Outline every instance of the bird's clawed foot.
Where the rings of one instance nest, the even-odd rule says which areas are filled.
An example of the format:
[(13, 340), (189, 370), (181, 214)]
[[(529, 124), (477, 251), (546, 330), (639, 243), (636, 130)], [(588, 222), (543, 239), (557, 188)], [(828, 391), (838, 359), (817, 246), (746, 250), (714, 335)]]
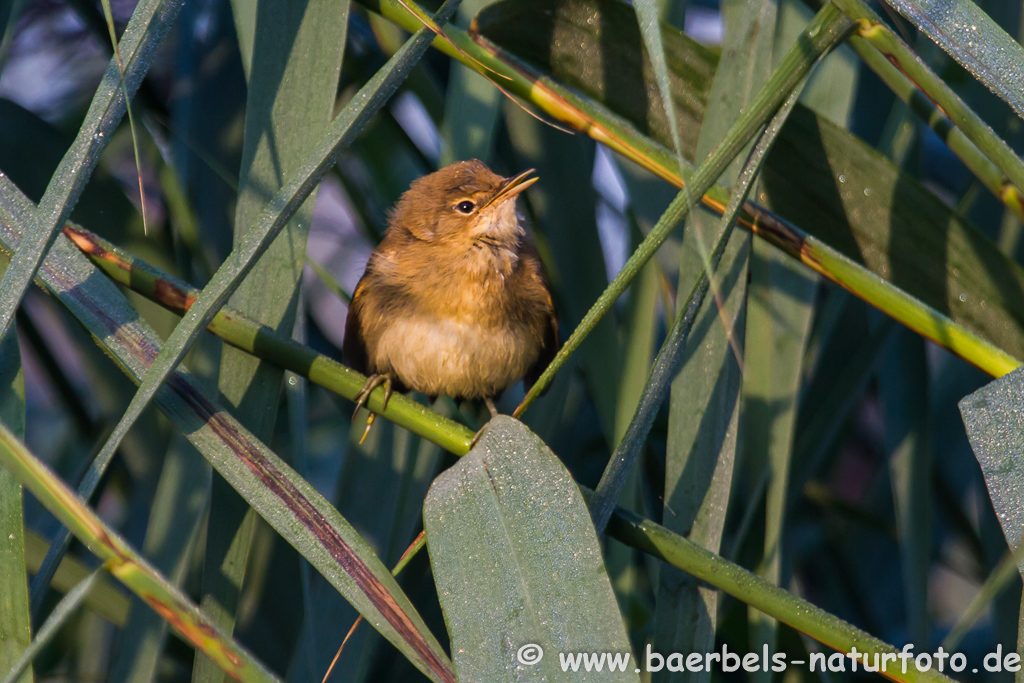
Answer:
[[(378, 387), (384, 385), (384, 395), (382, 403), (381, 410), (385, 410), (392, 393), (392, 379), (389, 375), (381, 374), (373, 374), (367, 378), (367, 380), (363, 387), (357, 395), (355, 401), (356, 405), (352, 420), (354, 420), (360, 409), (365, 405), (373, 391)], [(363, 434), (360, 439), (359, 444), (363, 443), (368, 435), (376, 417), (376, 413), (371, 412), (367, 418), (366, 426)]]

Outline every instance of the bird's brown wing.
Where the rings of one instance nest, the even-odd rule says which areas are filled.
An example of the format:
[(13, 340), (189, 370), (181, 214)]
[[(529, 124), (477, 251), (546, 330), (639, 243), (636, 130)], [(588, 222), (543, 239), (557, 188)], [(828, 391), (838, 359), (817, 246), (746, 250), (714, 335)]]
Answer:
[[(529, 369), (524, 379), (525, 390), (529, 391), (556, 355), (560, 347), (560, 343), (557, 317), (552, 306), (546, 322), (542, 348), (537, 360)], [(541, 392), (541, 396), (545, 394), (550, 385)]]
[(548, 272), (535, 246), (525, 243), (522, 252), (523, 262), (527, 265), (533, 277), (528, 279), (535, 292), (534, 298), (540, 305), (544, 319), (544, 344), (541, 348), (541, 354), (537, 356), (537, 361), (527, 372), (522, 382), (527, 391), (536, 384), (555, 356), (562, 342), (558, 339), (558, 317), (555, 313), (555, 303), (551, 296), (551, 281), (548, 277)]
[(343, 361), (353, 369), (363, 374), (369, 374), (367, 349), (362, 333), (362, 327), (360, 319), (360, 312), (362, 308), (361, 296), (365, 287), (365, 275), (357, 285), (350, 302), (346, 323), (343, 344)]

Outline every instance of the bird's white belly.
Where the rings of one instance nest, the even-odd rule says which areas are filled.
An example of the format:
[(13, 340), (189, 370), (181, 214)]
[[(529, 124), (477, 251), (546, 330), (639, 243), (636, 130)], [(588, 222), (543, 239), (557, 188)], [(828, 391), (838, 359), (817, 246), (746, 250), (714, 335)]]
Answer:
[(525, 330), (509, 327), (484, 327), (474, 323), (414, 317), (395, 321), (385, 329), (377, 344), (375, 364), (378, 372), (392, 372), (408, 387), (430, 395), (443, 395), (466, 398), (480, 398), (497, 395), (526, 373), (527, 369), (536, 361), (539, 351), (537, 343), (531, 342)]

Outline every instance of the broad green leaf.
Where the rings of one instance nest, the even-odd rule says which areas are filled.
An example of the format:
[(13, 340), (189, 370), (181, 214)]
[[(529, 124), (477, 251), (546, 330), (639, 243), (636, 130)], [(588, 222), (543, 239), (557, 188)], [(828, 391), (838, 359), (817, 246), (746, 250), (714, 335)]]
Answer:
[(1024, 119), (1024, 94), (1020, 87), (1020, 76), (1024, 71), (1024, 48), (971, 0), (885, 0), (991, 90), (1008, 103)]
[[(302, 554), (419, 668), (435, 681), (452, 681), (448, 660), (390, 574), (353, 529), (319, 493), (231, 417), (219, 404), (208, 399), (189, 374), (179, 369), (157, 395), (157, 404), (236, 490), (245, 490), (253, 507)], [(101, 276), (63, 236), (56, 243), (38, 273), (42, 282), (108, 350), (123, 370), (135, 381), (140, 381), (160, 351), (160, 341), (109, 279)], [(28, 224), (32, 206), (5, 178), (0, 177), (0, 240), (13, 252)]]
[(121, 40), (120, 59), (111, 59), (76, 138), (54, 174), (32, 218), (32, 226), (0, 283), (0, 336), (6, 335), (18, 307), (49, 247), (55, 239), (83, 190), (107, 143), (117, 127), (126, 110), (125, 92), (129, 97), (136, 91), (156, 54), (161, 42), (182, 7), (182, 3), (169, 0), (145, 0), (137, 5)]
[[(992, 382), (960, 401), (959, 406), (971, 445), (982, 471), (990, 498), (1011, 551), (1019, 550), (1024, 540), (1024, 464), (1021, 460), (1024, 447), (1024, 370), (1018, 370)], [(1024, 575), (1024, 558), (1017, 554), (1017, 569)]]
[[(432, 568), (452, 642), (453, 660), (460, 681), (477, 681), (566, 680), (559, 655), (583, 652), (629, 654), (630, 646), (583, 498), (563, 465), (530, 430), (511, 418), (500, 416), (490, 421), (469, 454), (435, 480), (424, 504), (424, 519)], [(585, 680), (638, 681), (636, 660), (630, 659), (624, 671), (589, 672)]]
[[(240, 246), (269, 200), (299, 168), (309, 150), (324, 135), (331, 120), (345, 42), (349, 2), (330, 0), (311, 0), (307, 2), (257, 3), (254, 45), (249, 73), (239, 195), (235, 214), (234, 247)], [(294, 327), (299, 284), (305, 266), (306, 243), (317, 193), (315, 188), (230, 297), (231, 305), (276, 330), (290, 330)], [(217, 479), (212, 488), (201, 606), (227, 632), (233, 629), (237, 598), (244, 579), (255, 516), (246, 502), (227, 485)], [(258, 439), (267, 443), (273, 435), (284, 370), (231, 347), (223, 348), (218, 389), (234, 415)], [(208, 658), (196, 658), (193, 681), (201, 683), (223, 680), (223, 674)]]

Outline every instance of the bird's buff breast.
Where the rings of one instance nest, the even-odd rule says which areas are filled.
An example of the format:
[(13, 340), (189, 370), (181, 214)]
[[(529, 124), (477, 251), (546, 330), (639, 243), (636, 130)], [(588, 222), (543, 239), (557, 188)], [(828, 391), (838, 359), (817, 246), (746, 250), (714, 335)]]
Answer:
[(479, 398), (495, 396), (523, 376), (540, 354), (535, 343), (530, 342), (525, 330), (508, 327), (488, 328), (475, 323), (416, 316), (393, 321), (383, 332), (376, 347), (375, 362), (379, 372), (391, 371), (408, 387), (430, 395), (443, 395), (460, 398)]

